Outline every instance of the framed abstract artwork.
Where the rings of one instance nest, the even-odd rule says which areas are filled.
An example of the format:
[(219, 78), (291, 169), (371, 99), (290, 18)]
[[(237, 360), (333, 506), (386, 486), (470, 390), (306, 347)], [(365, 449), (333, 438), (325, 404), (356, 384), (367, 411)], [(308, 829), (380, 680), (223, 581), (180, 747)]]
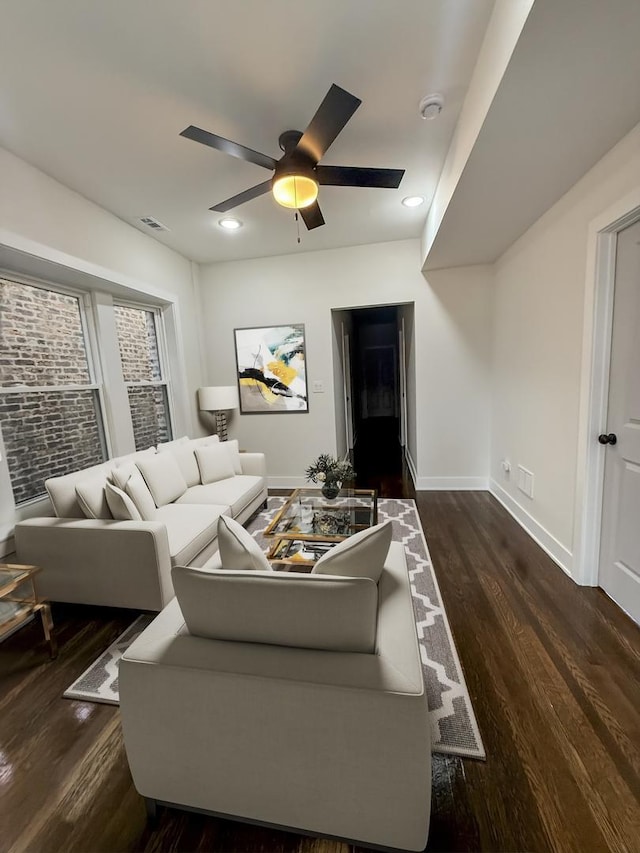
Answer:
[(234, 329), (240, 408), (241, 414), (288, 413), (304, 413), (309, 412), (306, 369), (305, 332), (303, 324), (285, 325)]

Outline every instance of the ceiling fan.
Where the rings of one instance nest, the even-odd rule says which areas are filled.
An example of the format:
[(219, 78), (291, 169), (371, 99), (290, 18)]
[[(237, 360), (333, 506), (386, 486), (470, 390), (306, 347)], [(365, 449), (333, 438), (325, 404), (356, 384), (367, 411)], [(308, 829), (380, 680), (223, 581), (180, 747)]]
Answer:
[(319, 161), (361, 104), (361, 100), (333, 83), (305, 131), (287, 130), (280, 135), (279, 144), (283, 154), (279, 160), (194, 126), (188, 127), (179, 135), (273, 171), (274, 175), (266, 181), (213, 206), (210, 210), (223, 213), (270, 191), (281, 206), (298, 210), (308, 230), (324, 225), (325, 221), (317, 201), (319, 185), (363, 187), (398, 188), (404, 174), (403, 169), (366, 168), (319, 165)]

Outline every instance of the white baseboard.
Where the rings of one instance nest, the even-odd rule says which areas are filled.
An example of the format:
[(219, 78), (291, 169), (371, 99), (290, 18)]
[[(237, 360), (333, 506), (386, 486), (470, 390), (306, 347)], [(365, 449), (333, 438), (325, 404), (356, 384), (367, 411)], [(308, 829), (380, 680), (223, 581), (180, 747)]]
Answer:
[(7, 537), (0, 537), (0, 559), (14, 553), (15, 549), (15, 541), (13, 536), (9, 536)]
[(505, 490), (492, 478), (489, 485), (489, 491), (531, 537), (569, 577), (572, 577), (572, 571), (573, 557), (572, 552), (563, 545), (545, 528), (540, 524)]
[(268, 488), (277, 489), (292, 489), (306, 487), (313, 487), (313, 485), (307, 481), (305, 477), (297, 476), (269, 476), (267, 479)]
[(453, 477), (418, 477), (415, 483), (416, 490), (451, 490), (455, 491), (468, 490), (479, 490), (486, 491), (488, 488), (488, 479), (484, 477)]

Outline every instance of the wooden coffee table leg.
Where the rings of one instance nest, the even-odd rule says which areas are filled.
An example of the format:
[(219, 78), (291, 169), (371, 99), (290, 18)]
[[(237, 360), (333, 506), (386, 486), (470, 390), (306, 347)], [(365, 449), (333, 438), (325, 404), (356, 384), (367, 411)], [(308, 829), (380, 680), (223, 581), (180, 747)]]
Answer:
[(54, 659), (57, 657), (57, 643), (53, 631), (53, 623), (51, 615), (51, 610), (49, 604), (40, 603), (39, 607), (40, 615), (42, 622), (43, 631), (46, 639), (50, 647), (51, 658)]

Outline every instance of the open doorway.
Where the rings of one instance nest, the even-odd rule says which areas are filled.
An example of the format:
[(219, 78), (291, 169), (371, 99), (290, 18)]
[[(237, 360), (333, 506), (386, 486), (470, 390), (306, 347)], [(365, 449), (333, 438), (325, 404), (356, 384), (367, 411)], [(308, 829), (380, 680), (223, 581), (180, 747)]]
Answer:
[(407, 444), (407, 369), (405, 324), (408, 306), (391, 306), (357, 308), (333, 312), (335, 356), (339, 359), (342, 375), (336, 394), (336, 423), (338, 452), (350, 455), (357, 473), (356, 485), (361, 488), (376, 488), (381, 495), (402, 496), (407, 491), (409, 480), (404, 451)]

